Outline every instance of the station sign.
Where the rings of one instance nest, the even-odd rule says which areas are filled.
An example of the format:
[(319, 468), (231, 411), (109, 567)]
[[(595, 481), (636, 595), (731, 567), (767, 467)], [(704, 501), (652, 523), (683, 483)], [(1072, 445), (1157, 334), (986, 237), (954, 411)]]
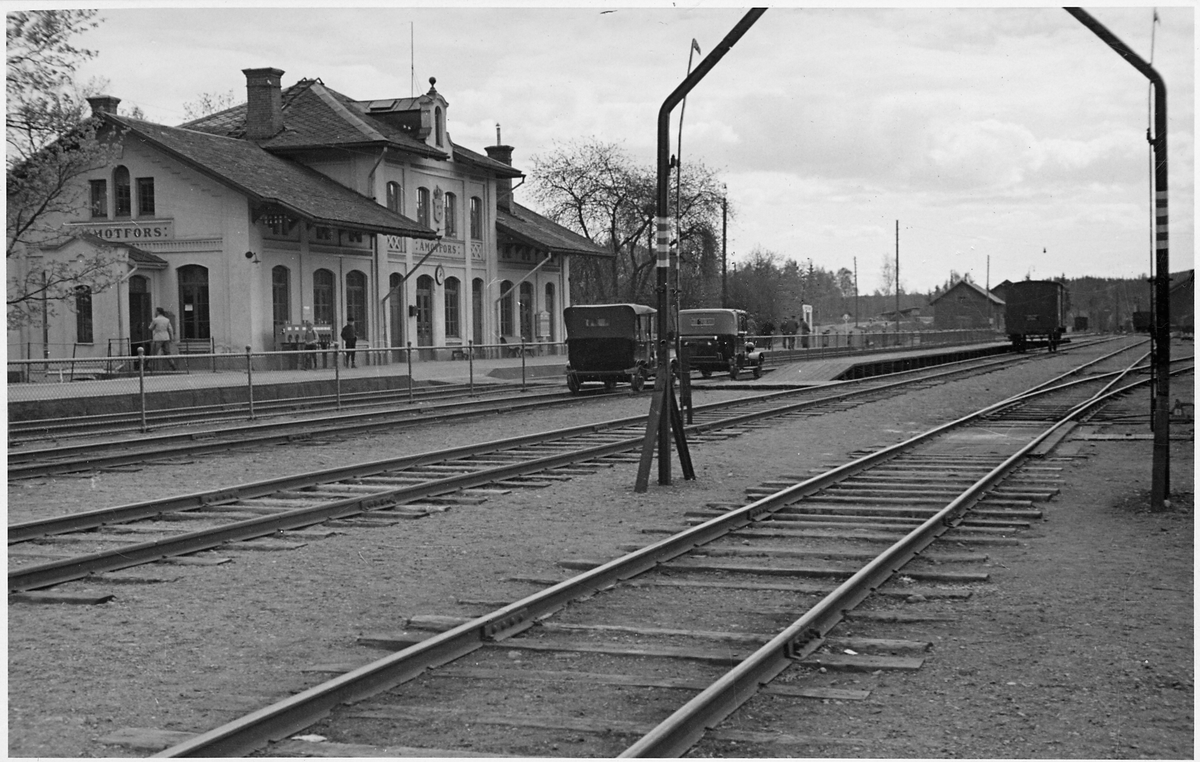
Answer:
[(93, 235), (107, 241), (132, 242), (145, 242), (170, 240), (175, 238), (173, 220), (156, 220), (147, 222), (130, 221), (69, 223), (70, 227)]

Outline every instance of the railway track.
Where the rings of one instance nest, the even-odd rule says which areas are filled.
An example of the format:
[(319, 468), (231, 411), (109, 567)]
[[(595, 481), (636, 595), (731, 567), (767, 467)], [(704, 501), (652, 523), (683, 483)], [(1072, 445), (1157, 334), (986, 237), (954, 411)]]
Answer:
[[(1031, 391), (814, 475), (786, 475), (752, 490), (745, 505), (704, 506), (692, 518), (693, 525), (616, 559), (565, 559), (562, 565), (582, 572), (467, 621), (427, 616), (408, 620), (406, 631), (365, 636), (362, 645), (392, 650), (383, 658), (351, 665), (315, 665), (337, 677), (166, 749), (157, 756), (236, 755), (361, 755), (678, 756), (690, 750), (702, 755), (799, 756), (848, 740), (795, 732), (796, 718), (808, 700), (862, 700), (877, 674), (918, 669), (932, 645), (911, 630), (935, 619), (921, 613), (922, 603), (959, 600), (988, 577), (978, 568), (991, 545), (1015, 542), (1014, 535), (1041, 517), (1036, 504), (1054, 496), (1053, 446), (1101, 406), (1145, 383), (1102, 373)], [(308, 737), (275, 743), (303, 730)], [(851, 673), (863, 680), (834, 680)]]
[[(209, 426), (235, 421), (294, 415), (323, 415), (327, 413), (378, 408), (399, 405), (425, 405), (462, 399), (511, 394), (514, 385), (508, 383), (442, 384), (417, 386), (407, 389), (375, 390), (255, 401), (252, 411), (248, 403), (238, 402), (147, 410), (144, 422), (139, 411), (71, 417), (10, 421), (7, 432), (10, 449), (48, 440), (63, 440), (96, 437), (112, 438), (118, 434), (137, 435), (166, 428)], [(526, 386), (545, 387), (550, 383), (531, 381)]]
[[(572, 396), (560, 388), (546, 390), (510, 392), (504, 396), (384, 410), (378, 409), (349, 413), (158, 434), (134, 439), (124, 438), (38, 448), (9, 449), (8, 480), (128, 466), (149, 460), (160, 461), (174, 457), (195, 456), (238, 448), (285, 443), (316, 436), (347, 436), (361, 432), (408, 425), (423, 425), (478, 416), (565, 404), (606, 396), (595, 390)], [(879, 376), (832, 383), (818, 387), (792, 388), (763, 396), (766, 400), (799, 399), (824, 394), (830, 389), (857, 389), (862, 394), (870, 394), (876, 389), (893, 389), (896, 378), (916, 382), (944, 380), (964, 374), (985, 372), (1017, 362), (1027, 362), (1029, 357), (1005, 355), (902, 371), (883, 377)], [(729, 383), (696, 384), (695, 389), (730, 389)]]
[[(288, 535), (327, 521), (343, 521), (361, 516), (418, 517), (445, 510), (448, 506), (483, 502), (496, 491), (536, 488), (577, 474), (579, 468), (597, 468), (623, 461), (636, 461), (644, 438), (644, 416), (635, 416), (524, 436), (221, 487), (197, 493), (8, 525), (10, 593), (37, 590), (86, 577), (217, 549), (229, 543), (253, 540), (287, 544)], [(936, 383), (957, 373), (945, 370), (938, 373), (913, 373), (903, 380), (879, 381), (825, 390), (818, 396), (780, 392), (694, 407), (688, 437), (700, 446), (711, 437), (728, 438), (776, 417), (814, 415), (859, 404), (920, 384)], [(229, 447), (215, 441), (213, 448)]]

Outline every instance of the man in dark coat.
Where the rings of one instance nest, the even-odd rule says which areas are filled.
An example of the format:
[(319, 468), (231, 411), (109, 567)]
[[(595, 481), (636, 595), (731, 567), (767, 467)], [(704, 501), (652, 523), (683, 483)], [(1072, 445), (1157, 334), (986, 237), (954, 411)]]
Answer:
[(340, 334), (345, 352), (344, 361), (345, 367), (356, 367), (355, 352), (357, 337), (355, 322), (354, 317), (349, 317), (346, 325), (342, 329)]

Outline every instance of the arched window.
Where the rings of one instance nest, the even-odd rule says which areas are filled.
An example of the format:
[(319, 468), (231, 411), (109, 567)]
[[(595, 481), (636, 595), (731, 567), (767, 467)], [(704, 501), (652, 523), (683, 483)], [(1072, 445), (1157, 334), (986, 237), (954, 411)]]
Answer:
[(354, 317), (357, 337), (365, 340), (369, 335), (367, 320), (367, 306), (366, 302), (367, 284), (367, 276), (362, 272), (354, 269), (346, 274), (346, 304), (347, 318)]
[(544, 304), (544, 310), (549, 314), (549, 332), (548, 339), (552, 342), (557, 341), (555, 306), (555, 287), (553, 283), (547, 283), (545, 287)]
[(426, 227), (430, 227), (430, 192), (428, 188), (422, 187), (418, 187), (417, 198), (417, 221), (422, 225)]
[(338, 325), (335, 321), (336, 312), (335, 297), (335, 277), (331, 270), (319, 269), (313, 273), (313, 304), (314, 324), (333, 326), (336, 332)]
[(287, 267), (280, 265), (272, 268), (272, 304), (273, 324), (277, 326), (290, 323), (290, 273)]
[(483, 214), (482, 207), (482, 200), (478, 197), (473, 196), (470, 200), (470, 236), (472, 240), (482, 240), (482, 218)]
[(526, 341), (533, 341), (533, 321), (534, 307), (533, 284), (528, 282), (523, 282), (520, 286), (520, 309), (519, 309), (521, 328), (521, 337)]
[(483, 343), (484, 329), (484, 283), (482, 279), (476, 278), (472, 284), (472, 336), (474, 343), (478, 344)]
[(501, 283), (500, 292), (502, 295), (499, 306), (500, 310), (500, 332), (501, 336), (511, 336), (514, 334), (512, 293), (513, 285), (511, 281), (506, 280)]
[(393, 212), (402, 213), (402, 189), (399, 183), (394, 181), (389, 181), (386, 185), (386, 207)]
[(439, 147), (443, 146), (444, 124), (444, 115), (442, 109), (439, 107), (435, 107), (435, 137), (436, 143)]
[(198, 265), (187, 265), (177, 270), (179, 298), (179, 305), (182, 313), (179, 319), (179, 338), (187, 340), (194, 339), (211, 339), (209, 307), (208, 278), (208, 269)]
[(75, 286), (76, 343), (93, 343), (92, 289), (86, 285)]
[(458, 238), (459, 236), (457, 229), (457, 198), (455, 194), (451, 193), (446, 193), (444, 199), (445, 237), (450, 238)]
[(444, 290), (445, 336), (461, 338), (460, 319), (460, 280), (454, 277), (450, 277), (445, 280)]
[(132, 203), (130, 176), (129, 169), (122, 165), (115, 168), (113, 174), (114, 198), (115, 206), (114, 213), (115, 217), (127, 217), (131, 215)]

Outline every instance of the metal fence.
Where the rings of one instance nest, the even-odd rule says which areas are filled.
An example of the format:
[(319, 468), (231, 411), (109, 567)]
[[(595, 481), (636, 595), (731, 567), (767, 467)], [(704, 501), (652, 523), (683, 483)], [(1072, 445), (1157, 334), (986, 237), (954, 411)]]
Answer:
[(392, 383), (441, 381), (473, 384), (499, 366), (511, 369), (508, 375), (525, 382), (530, 375), (525, 372), (529, 365), (566, 365), (566, 351), (564, 343), (505, 343), (478, 345), (469, 342), (462, 345), (373, 348), (361, 343), (353, 350), (332, 347), (313, 350), (153, 355), (149, 356), (139, 349), (135, 356), (9, 360), (7, 392), (11, 416), (14, 404), (43, 401), (94, 400), (98, 409), (104, 400), (133, 396), (140, 398), (138, 405), (144, 409), (151, 394), (172, 398), (148, 403), (152, 406), (184, 406), (185, 396), (203, 389), (245, 389), (230, 396), (252, 406), (255, 399), (280, 396), (281, 392), (268, 395), (263, 387), (281, 385), (332, 385), (331, 393), (339, 397), (345, 385), (366, 386), (359, 379), (391, 379)]

